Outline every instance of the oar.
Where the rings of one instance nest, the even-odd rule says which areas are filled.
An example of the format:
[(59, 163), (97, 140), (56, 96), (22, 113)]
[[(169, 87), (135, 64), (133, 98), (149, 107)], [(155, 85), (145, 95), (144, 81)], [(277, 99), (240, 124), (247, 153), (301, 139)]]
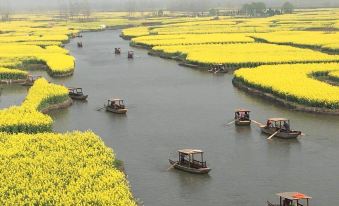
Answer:
[(280, 130), (277, 131), (269, 137), (266, 139), (269, 140), (271, 139), (280, 132)]
[(251, 120), (252, 122), (260, 126), (263, 125), (263, 124), (254, 120)]
[(234, 123), (236, 121), (234, 120), (230, 122), (225, 125), (226, 126), (228, 126)]
[(97, 111), (100, 111), (106, 107), (106, 104), (104, 107), (97, 109)]
[(178, 163), (177, 161), (176, 163), (170, 166), (167, 170), (168, 171), (174, 168)]

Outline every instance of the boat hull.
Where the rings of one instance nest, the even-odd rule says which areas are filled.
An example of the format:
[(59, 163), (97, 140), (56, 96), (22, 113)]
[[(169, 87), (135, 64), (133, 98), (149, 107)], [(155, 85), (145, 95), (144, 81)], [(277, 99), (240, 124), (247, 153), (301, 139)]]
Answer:
[(111, 112), (117, 114), (126, 114), (128, 110), (129, 109), (114, 109), (110, 107), (106, 107), (106, 111)]
[(83, 101), (87, 99), (88, 97), (88, 95), (73, 95), (71, 94), (69, 95), (71, 99), (76, 100), (83, 100)]
[[(299, 131), (294, 131), (286, 132), (282, 131), (278, 133), (274, 136), (276, 137), (284, 139), (294, 139), (301, 135), (301, 132)], [(262, 126), (261, 129), (262, 133), (269, 134), (267, 135), (272, 135), (277, 131), (276, 128), (267, 128), (264, 126)]]
[(235, 125), (240, 126), (250, 126), (251, 124), (251, 120), (244, 120), (246, 121), (239, 120), (235, 120)]
[(170, 164), (176, 169), (179, 170), (190, 173), (195, 174), (207, 174), (212, 170), (209, 168), (201, 168), (197, 169), (195, 168), (191, 168), (181, 165), (178, 164), (178, 161), (174, 161), (169, 159)]
[(27, 81), (23, 83), (20, 85), (25, 86), (29, 86), (29, 87), (34, 85), (34, 82), (27, 82)]

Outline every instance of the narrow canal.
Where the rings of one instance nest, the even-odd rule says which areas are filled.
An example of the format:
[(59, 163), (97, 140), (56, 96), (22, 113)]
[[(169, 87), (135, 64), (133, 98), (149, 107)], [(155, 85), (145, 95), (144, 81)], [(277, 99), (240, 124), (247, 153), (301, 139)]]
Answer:
[[(312, 205), (339, 205), (339, 162), (339, 117), (327, 116), (295, 112), (273, 105), (269, 102), (248, 95), (231, 86), (232, 75), (213, 75), (195, 70), (178, 66), (176, 62), (148, 56), (147, 51), (133, 48), (137, 57), (133, 60), (127, 60), (127, 52), (130, 48), (129, 42), (119, 38), (120, 31), (107, 31), (94, 33), (85, 33), (83, 37), (84, 49), (76, 48), (76, 39), (66, 46), (77, 61), (76, 71), (73, 77), (51, 81), (73, 87), (83, 87), (89, 98), (87, 103), (76, 102), (71, 108), (51, 113), (55, 121), (55, 130), (62, 132), (78, 129), (83, 130), (90, 129), (102, 137), (106, 144), (114, 149), (118, 158), (124, 160), (128, 176), (134, 195), (149, 206), (171, 206), (175, 205), (196, 206), (204, 206), (208, 205), (219, 206), (231, 205), (248, 206), (265, 205), (267, 200), (279, 200), (273, 195), (278, 192), (293, 191), (303, 192), (313, 196)], [(301, 130), (308, 135), (297, 140), (287, 141), (275, 139), (268, 141), (255, 125), (249, 128), (224, 127), (225, 123), (230, 122), (234, 115), (234, 109), (242, 107), (253, 110), (252, 118), (263, 123), (269, 117), (286, 117), (291, 119), (292, 128)], [(169, 166), (168, 161), (169, 154), (181, 148), (198, 148), (206, 151), (206, 158), (212, 170), (209, 176), (190, 175), (176, 170), (167, 170)], [(126, 100), (130, 109), (127, 116), (120, 116), (98, 110), (110, 97), (120, 97)], [(119, 57), (113, 54), (114, 47), (121, 47), (123, 52)]]

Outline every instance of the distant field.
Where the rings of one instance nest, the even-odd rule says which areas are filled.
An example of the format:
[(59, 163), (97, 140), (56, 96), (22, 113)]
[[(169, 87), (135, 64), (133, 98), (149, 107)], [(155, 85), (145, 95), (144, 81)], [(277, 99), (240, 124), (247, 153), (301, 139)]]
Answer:
[[(241, 69), (235, 72), (235, 78), (240, 80), (248, 86), (262, 89), (278, 96), (288, 97), (289, 100), (301, 104), (323, 108), (338, 109), (338, 84), (328, 82), (339, 80), (338, 76), (339, 48), (339, 9), (315, 9), (313, 10), (298, 10), (291, 14), (280, 15), (264, 18), (228, 17), (220, 17), (216, 19), (199, 19), (174, 23), (164, 22), (158, 25), (138, 27), (127, 29), (122, 32), (123, 36), (132, 38), (131, 45), (144, 47), (153, 50), (155, 54), (165, 57), (179, 59), (189, 64), (207, 67), (217, 64), (222, 64), (229, 68), (236, 69), (249, 67), (252, 69)], [(320, 73), (325, 74), (327, 78), (314, 78)], [(332, 62), (334, 64), (322, 64)]]

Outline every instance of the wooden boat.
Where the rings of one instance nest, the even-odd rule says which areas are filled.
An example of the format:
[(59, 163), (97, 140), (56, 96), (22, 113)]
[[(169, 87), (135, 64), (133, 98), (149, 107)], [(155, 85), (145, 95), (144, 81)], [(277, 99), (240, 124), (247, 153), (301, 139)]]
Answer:
[(272, 204), (271, 202), (267, 201), (267, 206), (288, 206), (292, 205), (303, 206), (309, 206), (309, 200), (313, 198), (309, 196), (298, 192), (284, 192), (282, 193), (278, 193), (275, 195), (279, 196), (280, 200), (279, 204)]
[(251, 125), (250, 112), (249, 110), (243, 109), (239, 109), (235, 111), (235, 125), (238, 126), (247, 126)]
[(25, 82), (20, 85), (25, 86), (33, 86), (35, 81), (40, 78), (42, 78), (42, 76), (38, 76), (28, 75), (28, 76)]
[(228, 73), (228, 72), (225, 67), (225, 66), (221, 64), (216, 64), (218, 65), (213, 65), (208, 71), (208, 72), (216, 74), (221, 73)]
[(126, 114), (128, 110), (126, 106), (124, 104), (124, 100), (120, 99), (110, 99), (112, 100), (108, 100), (108, 105), (105, 105), (106, 109), (106, 111), (107, 111), (118, 114)]
[(82, 42), (78, 42), (77, 44), (78, 48), (82, 48), (83, 47), (83, 43)]
[(72, 37), (75, 38), (82, 38), (82, 36), (79, 32), (78, 34), (73, 34)]
[(270, 118), (272, 119), (268, 119), (266, 125), (261, 125), (260, 127), (262, 132), (266, 134), (271, 135), (275, 134), (276, 137), (286, 139), (291, 139), (296, 138), (302, 134), (302, 133), (303, 132), (299, 131), (290, 130), (290, 122), (288, 119), (282, 118)]
[[(169, 159), (169, 163), (176, 169), (187, 172), (195, 174), (206, 174), (210, 172), (212, 170), (206, 165), (206, 161), (203, 161), (203, 151), (195, 149), (185, 149), (181, 150), (178, 150), (179, 158), (178, 160), (173, 160)], [(196, 160), (196, 156), (200, 156), (200, 161)]]
[(115, 54), (117, 55), (121, 54), (121, 48), (115, 48)]
[(86, 100), (88, 97), (88, 95), (84, 95), (83, 92), (82, 88), (69, 88), (69, 94), (70, 98), (72, 98), (74, 100)]
[(134, 57), (134, 52), (132, 51), (128, 51), (128, 59), (133, 59)]

